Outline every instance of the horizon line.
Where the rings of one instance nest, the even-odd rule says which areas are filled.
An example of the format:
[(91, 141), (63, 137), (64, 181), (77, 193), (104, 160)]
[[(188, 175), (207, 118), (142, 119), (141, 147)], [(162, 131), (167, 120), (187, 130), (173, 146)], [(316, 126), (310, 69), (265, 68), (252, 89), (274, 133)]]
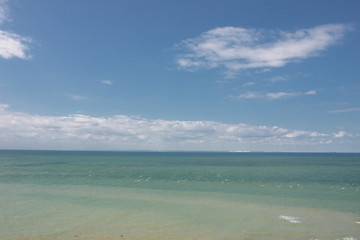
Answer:
[(210, 150), (77, 150), (57, 149), (59, 150), (51, 149), (0, 149), (0, 151), (36, 151), (41, 152), (39, 151), (48, 152), (102, 152), (135, 153), (329, 153), (333, 154), (342, 153), (347, 153), (360, 154), (360, 152), (356, 152), (336, 151), (254, 151), (250, 150), (238, 151), (224, 151), (218, 150), (220, 151)]

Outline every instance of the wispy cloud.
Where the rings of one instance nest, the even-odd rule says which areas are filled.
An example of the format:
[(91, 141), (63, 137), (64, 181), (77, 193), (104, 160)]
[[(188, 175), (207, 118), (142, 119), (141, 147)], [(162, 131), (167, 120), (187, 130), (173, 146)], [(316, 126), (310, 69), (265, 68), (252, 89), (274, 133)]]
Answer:
[(10, 111), (8, 105), (2, 104), (0, 108), (0, 147), (10, 147), (14, 146), (26, 148), (59, 149), (57, 148), (72, 149), (131, 149), (180, 150), (236, 150), (246, 147), (272, 146), (272, 150), (280, 149), (285, 145), (298, 145), (307, 146), (313, 144), (323, 144), (330, 143), (333, 136), (321, 132), (301, 130), (292, 130), (274, 126), (265, 126), (240, 123), (236, 124), (229, 124), (211, 121), (173, 121), (157, 119), (156, 120), (124, 115), (117, 115), (105, 118), (78, 114), (66, 116), (44, 116)]
[(252, 92), (251, 91), (244, 93), (240, 94), (234, 98), (241, 100), (242, 99), (251, 99), (260, 98), (264, 98), (265, 96), (258, 92)]
[(317, 91), (315, 90), (310, 90), (306, 92), (305, 91), (305, 95), (316, 95), (317, 93)]
[(268, 93), (252, 92), (248, 92), (240, 94), (232, 98), (234, 98), (239, 100), (246, 99), (260, 99), (275, 100), (289, 98), (299, 96), (310, 95), (314, 95), (316, 94), (316, 90), (310, 90), (306, 92), (280, 92)]
[(276, 93), (267, 93), (266, 96), (269, 100), (274, 100), (278, 99), (285, 98), (293, 97), (302, 95), (302, 93), (296, 92), (278, 92)]
[(285, 81), (287, 80), (285, 77), (281, 76), (275, 76), (269, 79), (269, 81), (273, 83)]
[(241, 85), (244, 87), (247, 87), (255, 85), (256, 83), (252, 81), (248, 82), (245, 83)]
[(71, 94), (67, 96), (74, 100), (78, 101), (82, 100), (86, 100), (87, 98), (83, 96), (77, 95), (71, 95)]
[(108, 80), (103, 80), (100, 82), (106, 85), (112, 85), (113, 84), (112, 81)]
[[(7, 59), (13, 58), (15, 57), (23, 59), (27, 59), (31, 57), (30, 56), (28, 52), (29, 50), (28, 44), (32, 42), (31, 38), (27, 37), (24, 37), (17, 34), (6, 31), (0, 29), (0, 57)], [(0, 0), (0, 25), (4, 23), (4, 22), (8, 20), (7, 7), (7, 1), (5, 0)]]
[(265, 68), (281, 67), (291, 62), (294, 62), (314, 56), (323, 51), (343, 38), (345, 32), (351, 30), (351, 26), (342, 24), (329, 24), (307, 29), (301, 29), (294, 32), (276, 31), (269, 31), (236, 27), (219, 27), (203, 33), (198, 37), (182, 41), (179, 45), (185, 53), (177, 55), (177, 64), (181, 67), (188, 70), (196, 70), (202, 68), (224, 68), (227, 73), (231, 75), (242, 69)]
[(7, 0), (0, 0), (0, 24), (1, 24), (7, 20), (8, 20), (8, 8), (6, 2), (7, 4)]
[(343, 109), (331, 110), (327, 112), (329, 113), (341, 113), (352, 112), (356, 112), (360, 111), (360, 108), (345, 108), (347, 109)]
[(0, 112), (3, 112), (10, 107), (9, 106), (8, 104), (1, 104), (0, 102)]

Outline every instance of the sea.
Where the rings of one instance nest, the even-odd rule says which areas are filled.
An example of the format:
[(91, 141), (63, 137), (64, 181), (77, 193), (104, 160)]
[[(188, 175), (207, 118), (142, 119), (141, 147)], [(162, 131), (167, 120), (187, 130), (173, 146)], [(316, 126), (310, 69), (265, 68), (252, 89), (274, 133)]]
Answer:
[(209, 152), (108, 152), (86, 151), (17, 151), (1, 150), (0, 155), (0, 240), (111, 240), (115, 239), (142, 240), (264, 240), (360, 240), (360, 154), (356, 153), (231, 153)]

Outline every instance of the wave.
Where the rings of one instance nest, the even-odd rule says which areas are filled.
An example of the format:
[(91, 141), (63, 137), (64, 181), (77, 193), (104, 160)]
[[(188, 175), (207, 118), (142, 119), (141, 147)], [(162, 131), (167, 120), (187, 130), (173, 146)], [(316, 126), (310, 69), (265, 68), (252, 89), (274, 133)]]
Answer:
[(280, 215), (279, 218), (282, 219), (283, 219), (291, 223), (301, 223), (300, 219), (297, 217), (290, 216)]

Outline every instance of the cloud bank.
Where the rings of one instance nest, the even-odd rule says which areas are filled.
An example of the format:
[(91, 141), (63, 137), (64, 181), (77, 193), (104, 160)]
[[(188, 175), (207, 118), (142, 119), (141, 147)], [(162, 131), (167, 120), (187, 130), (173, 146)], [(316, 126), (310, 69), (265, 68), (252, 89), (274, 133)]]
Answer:
[[(6, 31), (0, 29), (0, 57), (7, 59), (14, 58), (28, 59), (30, 56), (28, 53), (29, 49), (28, 44), (32, 41), (31, 39), (27, 37), (23, 37), (17, 34)], [(8, 18), (6, 0), (0, 0), (0, 26), (10, 18)]]
[(330, 144), (334, 139), (346, 134), (327, 134), (314, 131), (298, 130), (291, 130), (275, 126), (263, 126), (240, 123), (236, 124), (229, 124), (212, 121), (173, 121), (157, 119), (156, 120), (124, 115), (117, 115), (110, 117), (94, 117), (86, 115), (50, 116), (33, 115), (27, 113), (10, 111), (8, 105), (0, 103), (0, 145), (2, 149), (58, 149), (81, 150), (213, 150), (221, 151), (254, 150), (283, 151), (292, 146), (297, 150), (299, 146), (308, 147)]
[(340, 24), (329, 24), (307, 29), (301, 29), (294, 32), (276, 31), (269, 31), (236, 27), (221, 27), (210, 30), (201, 34), (200, 36), (182, 41), (179, 46), (185, 53), (177, 55), (177, 64), (181, 67), (188, 70), (196, 70), (202, 68), (223, 68), (227, 73), (232, 74), (243, 69), (266, 68), (281, 67), (291, 62), (295, 62), (317, 55), (343, 38), (344, 34), (352, 28), (348, 25)]

